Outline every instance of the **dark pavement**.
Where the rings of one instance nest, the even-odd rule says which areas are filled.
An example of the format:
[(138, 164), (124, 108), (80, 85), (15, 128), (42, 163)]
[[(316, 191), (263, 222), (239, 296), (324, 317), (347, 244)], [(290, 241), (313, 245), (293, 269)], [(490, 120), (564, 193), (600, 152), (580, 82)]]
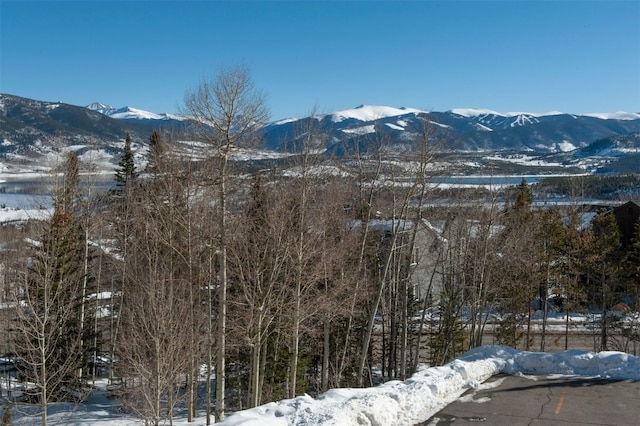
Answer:
[(579, 377), (537, 376), (519, 377), (499, 375), (491, 378), (477, 389), (468, 390), (458, 401), (451, 404), (422, 424), (432, 426), (477, 424), (518, 426), (523, 425), (600, 425), (635, 426), (640, 425), (640, 382), (620, 381)]

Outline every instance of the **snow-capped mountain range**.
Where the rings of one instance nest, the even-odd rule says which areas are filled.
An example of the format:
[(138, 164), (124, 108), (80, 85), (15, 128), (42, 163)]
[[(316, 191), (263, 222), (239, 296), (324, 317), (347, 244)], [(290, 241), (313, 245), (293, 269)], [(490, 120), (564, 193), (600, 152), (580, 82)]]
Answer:
[[(492, 131), (496, 128), (501, 128), (521, 126), (538, 123), (545, 117), (568, 115), (575, 117), (591, 117), (606, 120), (640, 120), (640, 113), (619, 112), (607, 113), (567, 114), (557, 111), (542, 113), (518, 112), (499, 112), (488, 109), (474, 108), (458, 108), (445, 112), (452, 115), (467, 118), (479, 123), (486, 123), (479, 130)], [(412, 114), (416, 116), (430, 114), (431, 112), (413, 108), (404, 107), (398, 108), (387, 106), (362, 105), (355, 108), (337, 111), (329, 114), (321, 114), (316, 117), (321, 120), (328, 116), (335, 124), (351, 119), (363, 122), (369, 122)], [(182, 121), (187, 118), (182, 115), (166, 113), (155, 113), (127, 106), (116, 108), (99, 102), (95, 102), (85, 107), (115, 119), (128, 120), (166, 120), (170, 119)], [(288, 118), (279, 120), (269, 124), (273, 126), (297, 121), (301, 118)]]
[[(502, 113), (487, 109), (473, 108), (465, 109), (462, 108), (458, 109), (452, 109), (450, 112), (466, 117), (502, 116), (506, 118), (513, 117), (517, 117), (516, 122), (520, 122), (519, 119), (525, 117), (540, 117), (560, 115), (564, 115), (565, 113), (557, 111), (553, 111), (544, 113), (512, 112)], [(611, 113), (594, 113), (578, 114), (578, 115), (598, 118), (603, 119), (630, 120), (640, 119), (640, 113), (616, 112)]]
[[(384, 118), (400, 116), (408, 114), (427, 114), (431, 112), (407, 107), (398, 108), (383, 106), (362, 105), (355, 108), (335, 112), (330, 114), (334, 122), (339, 122), (349, 118), (353, 118), (362, 121), (371, 121)], [(564, 112), (554, 111), (543, 113), (519, 112), (509, 112), (503, 113), (488, 109), (476, 108), (456, 108), (446, 112), (468, 118), (479, 119), (483, 119), (495, 117), (511, 118), (510, 126), (524, 125), (538, 122), (537, 118), (549, 116), (565, 115)], [(593, 117), (603, 119), (626, 120), (635, 120), (640, 119), (640, 113), (616, 112), (612, 113), (596, 113), (578, 114), (582, 116)]]
[[(313, 127), (315, 141), (337, 154), (345, 153), (355, 146), (364, 147), (374, 139), (385, 142), (387, 152), (403, 151), (428, 128), (429, 136), (443, 152), (459, 156), (487, 156), (491, 153), (519, 153), (529, 156), (553, 155), (567, 153), (576, 158), (590, 157), (604, 153), (618, 156), (639, 155), (638, 138), (626, 136), (640, 131), (640, 113), (630, 112), (598, 113), (577, 115), (558, 112), (537, 113), (515, 112), (502, 113), (487, 109), (455, 109), (443, 112), (385, 106), (362, 105), (355, 108), (307, 117), (278, 120), (264, 125), (264, 150), (282, 152), (290, 149), (306, 131)], [(84, 107), (61, 103), (39, 101), (0, 93), (0, 155), (26, 154), (33, 155), (62, 146), (98, 147), (114, 155), (118, 153), (126, 132), (130, 133), (135, 144), (145, 146), (153, 130), (170, 128), (172, 137), (181, 138), (181, 132), (185, 132), (184, 140), (189, 140), (186, 132), (192, 122), (188, 117), (172, 114), (158, 114), (130, 107), (117, 108), (97, 102)], [(601, 142), (612, 137), (621, 137), (626, 142), (621, 148), (619, 142)], [(589, 151), (587, 147), (597, 141), (601, 144)], [(635, 162), (635, 171), (640, 171), (639, 162)]]
[(316, 120), (317, 130), (336, 143), (344, 143), (345, 138), (362, 141), (369, 134), (375, 133), (397, 144), (407, 143), (423, 131), (425, 120), (430, 125), (434, 138), (438, 138), (446, 150), (474, 151), (512, 150), (534, 152), (550, 152), (569, 151), (586, 146), (595, 140), (618, 134), (640, 131), (640, 113), (599, 113), (578, 115), (559, 112), (539, 113), (502, 113), (485, 109), (455, 109), (444, 112), (429, 112), (411, 108), (399, 108), (363, 105), (356, 108), (310, 117), (277, 121), (266, 126), (267, 146), (273, 149), (281, 148), (281, 141), (294, 139), (296, 132), (308, 118)]

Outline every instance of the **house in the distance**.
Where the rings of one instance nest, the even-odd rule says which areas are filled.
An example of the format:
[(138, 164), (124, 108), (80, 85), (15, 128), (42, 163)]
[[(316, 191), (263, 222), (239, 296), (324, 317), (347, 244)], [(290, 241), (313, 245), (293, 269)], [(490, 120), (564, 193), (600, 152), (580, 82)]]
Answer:
[(627, 203), (617, 207), (613, 210), (616, 220), (619, 229), (622, 247), (625, 248), (631, 244), (640, 218), (640, 206), (632, 201), (628, 201)]

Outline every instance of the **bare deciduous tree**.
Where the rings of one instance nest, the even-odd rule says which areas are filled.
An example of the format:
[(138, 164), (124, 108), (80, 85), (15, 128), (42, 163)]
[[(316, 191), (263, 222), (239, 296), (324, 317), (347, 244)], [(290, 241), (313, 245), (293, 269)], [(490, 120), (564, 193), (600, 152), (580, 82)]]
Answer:
[(204, 79), (194, 91), (186, 95), (184, 101), (186, 110), (199, 124), (199, 136), (211, 150), (211, 159), (212, 183), (218, 187), (218, 204), (217, 217), (219, 232), (219, 249), (220, 257), (218, 301), (216, 376), (216, 422), (224, 419), (225, 399), (225, 377), (226, 373), (225, 362), (226, 353), (228, 270), (227, 203), (229, 171), (229, 161), (233, 152), (242, 147), (250, 147), (260, 136), (259, 130), (268, 117), (268, 112), (264, 95), (254, 87), (248, 70), (244, 65), (221, 69), (214, 79)]
[(286, 306), (285, 301), (284, 265), (289, 247), (284, 243), (288, 232), (288, 223), (282, 219), (285, 215), (285, 209), (277, 190), (272, 186), (272, 182), (264, 182), (261, 176), (257, 174), (252, 188), (250, 201), (240, 217), (236, 218), (233, 227), (234, 231), (230, 239), (230, 264), (237, 287), (231, 298), (230, 303), (233, 308), (232, 319), (242, 346), (248, 346), (249, 354), (249, 381), (247, 400), (248, 406), (258, 406), (262, 400), (264, 378), (262, 364), (268, 336), (273, 329), (273, 324), (277, 317), (281, 315)]
[(120, 314), (123, 322), (118, 353), (118, 368), (121, 375), (129, 380), (128, 386), (125, 390), (125, 401), (130, 408), (156, 426), (163, 418), (172, 421), (173, 409), (180, 395), (181, 380), (192, 374), (190, 367), (191, 357), (187, 355), (194, 351), (191, 332), (193, 301), (188, 262), (188, 236), (181, 225), (182, 214), (186, 211), (185, 191), (179, 176), (164, 169), (155, 177), (137, 190), (135, 215), (129, 227), (129, 254), (124, 260), (126, 274), (127, 290), (124, 295)]

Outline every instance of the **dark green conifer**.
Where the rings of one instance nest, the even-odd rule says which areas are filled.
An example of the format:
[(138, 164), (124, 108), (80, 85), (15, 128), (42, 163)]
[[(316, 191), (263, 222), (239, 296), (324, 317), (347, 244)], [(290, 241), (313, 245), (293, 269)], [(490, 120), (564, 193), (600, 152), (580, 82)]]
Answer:
[(515, 200), (515, 207), (516, 211), (528, 211), (533, 203), (533, 196), (530, 188), (528, 184), (524, 178), (523, 178), (521, 182), (517, 187), (517, 192)]
[(155, 176), (162, 167), (162, 160), (165, 150), (164, 142), (160, 134), (157, 130), (154, 130), (150, 138), (149, 143), (149, 154), (146, 171)]
[[(608, 339), (610, 324), (610, 318), (609, 309), (619, 301), (621, 289), (621, 265), (624, 259), (622, 255), (619, 230), (614, 216), (611, 212), (601, 211), (592, 221), (591, 237), (586, 252), (588, 261), (586, 265), (589, 281), (593, 281), (593, 299), (601, 305), (602, 312), (601, 321), (601, 341), (599, 350), (608, 350)], [(587, 281), (587, 286), (592, 285)]]
[(85, 363), (88, 348), (82, 345), (83, 339), (89, 340), (87, 334), (83, 335), (80, 312), (82, 301), (82, 287), (85, 275), (83, 267), (85, 238), (79, 214), (82, 198), (79, 188), (79, 165), (76, 153), (69, 153), (66, 164), (64, 178), (60, 187), (54, 194), (54, 212), (39, 237), (26, 272), (23, 305), (23, 312), (19, 313), (21, 319), (20, 334), (15, 338), (20, 355), (26, 366), (25, 374), (28, 380), (37, 384), (35, 396), (44, 406), (48, 401), (69, 399), (74, 391), (80, 388), (78, 373)]
[(118, 163), (118, 168), (115, 175), (116, 185), (116, 189), (120, 190), (124, 187), (129, 185), (137, 179), (137, 173), (134, 161), (134, 157), (131, 145), (131, 138), (129, 133), (127, 131), (126, 135), (124, 149), (121, 157)]

